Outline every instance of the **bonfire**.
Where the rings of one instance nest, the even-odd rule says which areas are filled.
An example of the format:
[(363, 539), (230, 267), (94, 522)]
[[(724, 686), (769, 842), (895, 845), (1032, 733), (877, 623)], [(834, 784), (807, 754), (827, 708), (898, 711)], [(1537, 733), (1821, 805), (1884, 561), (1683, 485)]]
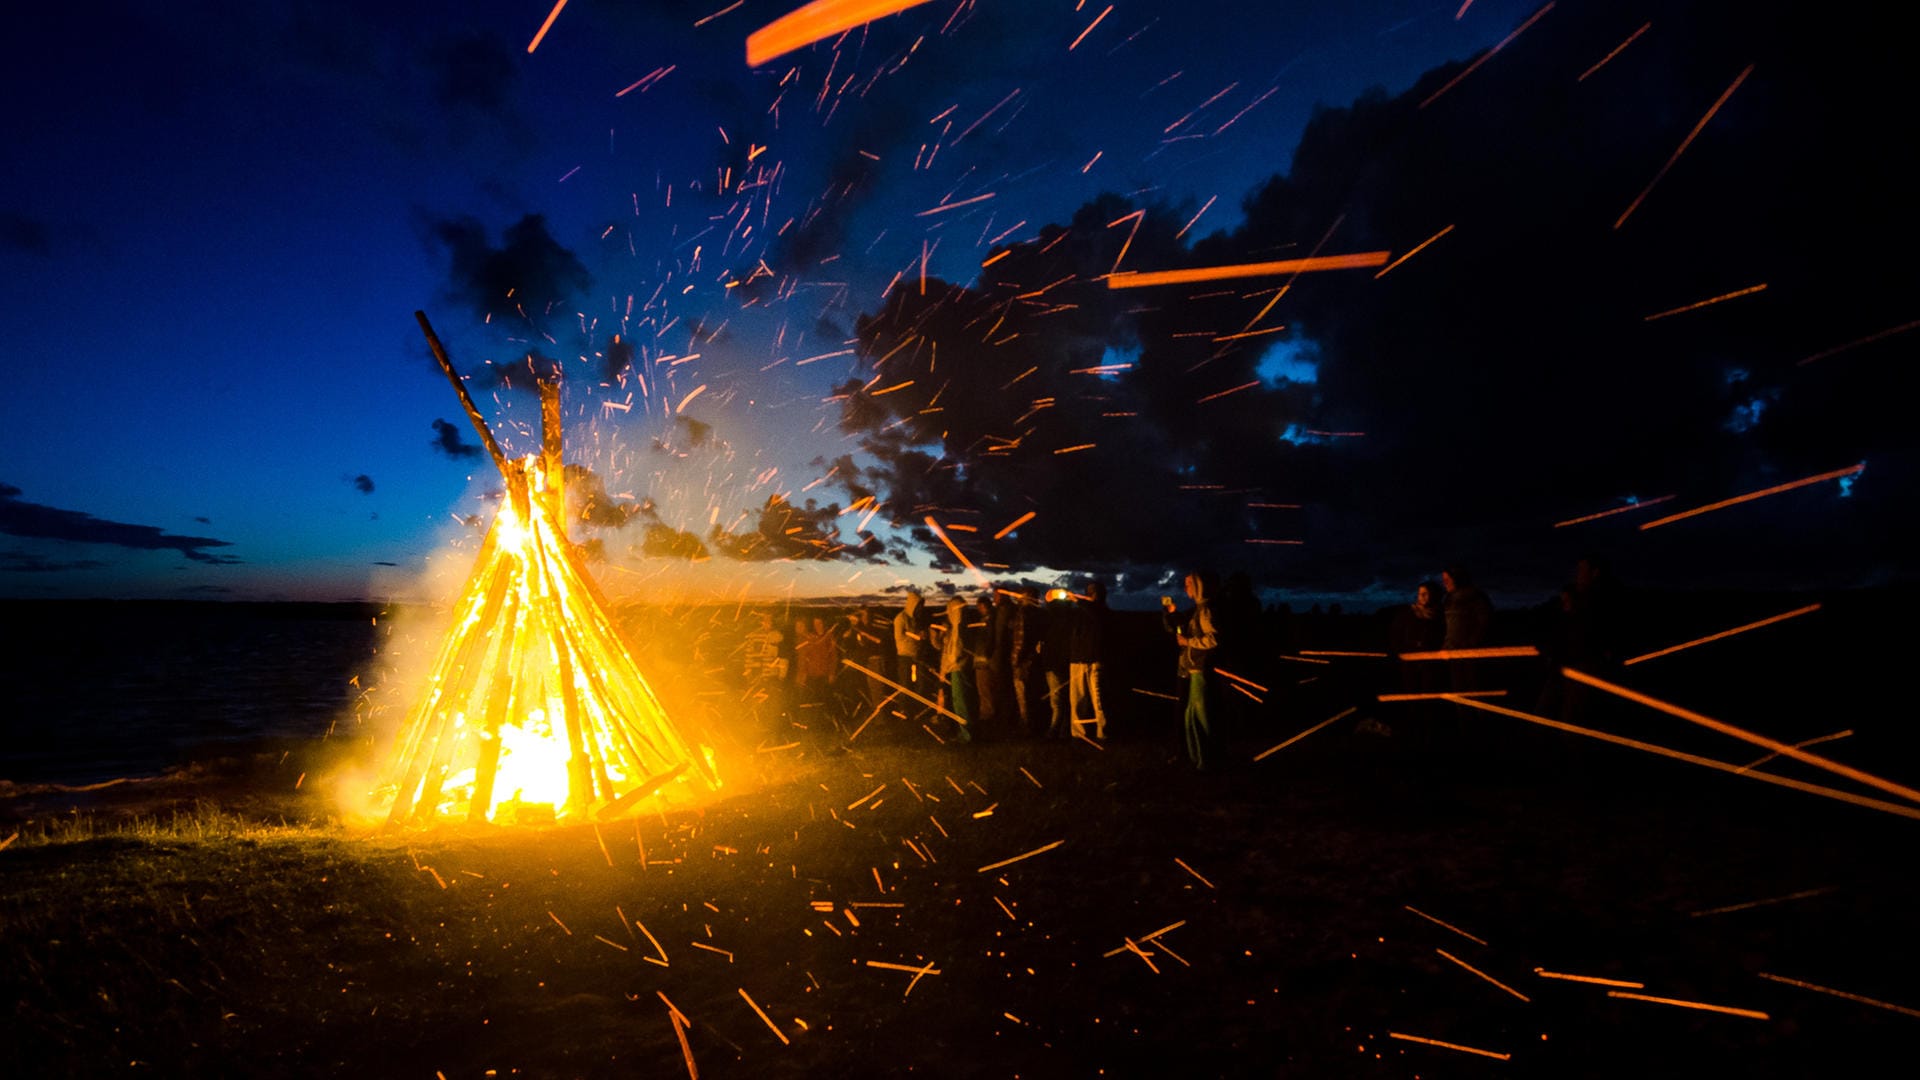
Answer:
[(558, 383), (541, 381), (542, 452), (510, 460), (499, 447), (423, 313), (415, 313), (430, 346), (505, 482), (505, 498), (486, 533), (432, 667), (387, 756), (376, 795), (391, 800), (385, 816), (389, 826), (440, 819), (528, 824), (629, 814), (674, 785), (718, 786), (707, 747), (694, 747), (676, 727), (643, 676), (609, 616), (610, 607), (566, 535)]

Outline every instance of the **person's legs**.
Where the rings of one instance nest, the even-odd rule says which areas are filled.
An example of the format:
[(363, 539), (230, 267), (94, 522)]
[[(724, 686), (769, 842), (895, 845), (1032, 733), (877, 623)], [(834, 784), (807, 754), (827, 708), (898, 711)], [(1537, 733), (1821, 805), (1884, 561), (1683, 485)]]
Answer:
[(1095, 738), (1102, 740), (1106, 739), (1106, 719), (1102, 699), (1102, 665), (1099, 661), (1087, 665), (1088, 694), (1091, 704), (1095, 726)]
[(1210, 729), (1206, 701), (1207, 686), (1205, 673), (1196, 671), (1190, 674), (1188, 695), (1184, 720), (1187, 751), (1191, 762), (1197, 770), (1205, 771), (1210, 739)]
[(1069, 702), (1068, 683), (1065, 673), (1049, 667), (1043, 674), (1046, 681), (1049, 712), (1049, 726), (1046, 735), (1051, 738), (1064, 738), (1070, 735), (1068, 706)]
[(952, 672), (949, 681), (951, 698), (949, 708), (964, 720), (956, 724), (958, 741), (968, 742), (972, 739), (971, 726), (976, 714), (971, 707), (968, 684), (972, 672), (962, 669)]
[(1070, 726), (1069, 735), (1078, 734), (1081, 728), (1083, 707), (1089, 696), (1088, 678), (1090, 665), (1078, 662), (1070, 663), (1070, 696), (1068, 721)]

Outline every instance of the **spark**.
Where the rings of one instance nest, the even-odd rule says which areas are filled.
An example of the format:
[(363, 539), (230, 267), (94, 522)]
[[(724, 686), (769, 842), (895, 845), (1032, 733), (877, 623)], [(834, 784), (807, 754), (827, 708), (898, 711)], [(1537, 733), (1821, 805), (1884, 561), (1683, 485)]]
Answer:
[(1562, 668), (1562, 674), (1569, 679), (1594, 687), (1709, 729), (1753, 744), (1793, 759), (1919, 803), (1919, 791), (1794, 747), (1776, 740), (1703, 715), (1570, 668)]
[(749, 67), (755, 67), (812, 43), (864, 24), (927, 2), (927, 0), (816, 0), (764, 26), (746, 38), (746, 59)]
[(744, 988), (738, 988), (739, 994), (750, 1006), (769, 1028), (780, 1040), (784, 1045), (791, 1045), (789, 1039), (756, 1003)]
[(955, 556), (980, 582), (983, 587), (988, 587), (989, 584), (984, 574), (977, 568), (971, 562), (950, 539), (946, 531), (942, 528), (931, 515), (924, 518), (925, 523)]
[(1596, 730), (1582, 727), (1493, 704), (1476, 701), (1457, 695), (1445, 695), (1447, 699), (1463, 705), (1508, 716), (1569, 733), (1584, 736), (1736, 775), (1914, 819), (1920, 820), (1920, 809), (1876, 799), (1767, 773), (1749, 771), (1739, 766)]
[(1428, 700), (1454, 700), (1458, 698), (1481, 698), (1506, 696), (1507, 690), (1490, 690), (1486, 691), (1473, 691), (1425, 693), (1394, 693), (1377, 695), (1376, 700), (1380, 702), (1398, 702)]
[(527, 47), (527, 52), (532, 55), (566, 5), (567, 0), (558, 0), (532, 39)]
[(734, 962), (734, 954), (730, 951), (707, 945), (698, 941), (694, 941), (689, 943), (694, 947), (725, 956), (730, 964)]
[(1864, 470), (1864, 464), (1857, 464), (1853, 466), (1782, 484), (1731, 498), (1645, 523), (1638, 527), (1642, 531), (1713, 511), (1802, 487), (1859, 473)]
[(1643, 317), (1643, 321), (1649, 322), (1719, 303), (1731, 299), (1763, 291), (1767, 288), (1766, 282), (1730, 292), (1704, 300)]
[(1305, 542), (1301, 540), (1254, 538), (1247, 538), (1244, 542), (1252, 544), (1287, 546), (1302, 546)]
[(1693, 1001), (1660, 997), (1619, 990), (1610, 990), (1607, 995), (1612, 998), (1643, 1001), (1761, 1020), (1769, 1020), (1770, 1016), (1765, 1012)]
[(925, 217), (984, 201), (996, 197), (994, 191), (950, 203), (944, 203), (924, 211), (917, 212), (916, 216)]
[(1074, 40), (1069, 46), (1069, 51), (1073, 51), (1113, 9), (1113, 5), (1108, 5)]
[(1187, 872), (1198, 880), (1210, 890), (1217, 889), (1212, 883), (1179, 858), (1175, 857), (1174, 862)]
[(1541, 968), (1535, 968), (1534, 973), (1540, 978), (1616, 987), (1628, 989), (1644, 989), (1644, 983), (1591, 976), (1552, 972)]
[(1920, 1010), (1894, 1004), (1812, 983), (1761, 972), (1756, 974), (1760, 977), (1775, 982), (1827, 994), (1847, 1000), (1865, 1004), (1910, 1016), (1920, 1018)]
[(1417, 1043), (1439, 1047), (1504, 1061), (1511, 1059), (1512, 1054), (1487, 1050), (1440, 1040), (1390, 1031), (1387, 1036), (1392, 1039)]
[(1228, 389), (1204, 396), (1196, 400), (1196, 404), (1204, 403), (1260, 385), (1260, 380), (1257, 379)]
[(1210, 281), (1234, 278), (1380, 266), (1388, 261), (1391, 253), (1386, 250), (1342, 255), (1313, 257), (1289, 260), (1162, 271), (1129, 271), (1110, 275), (1107, 280), (1108, 289), (1120, 289)]
[(1610, 61), (1647, 30), (1651, 25), (1650, 21), (1644, 23), (1617, 46), (1579, 76), (1575, 82), (1582, 82)]
[(1617, 231), (1645, 199), (1717, 112), (1754, 70), (1754, 65), (1750, 63), (1733, 81), (1696, 124), (1651, 180), (1614, 222), (1613, 229)]
[(1668, 501), (1676, 497), (1673, 493), (1651, 499), (1637, 501), (1629, 504), (1555, 523), (1553, 528), (1561, 528), (1643, 508)]
[(688, 404), (702, 393), (707, 388), (706, 384), (702, 384), (688, 393), (680, 402), (675, 412), (684, 412)]
[(1391, 654), (1382, 652), (1335, 650), (1301, 650), (1302, 657), (1327, 657), (1372, 658), (1388, 658)]
[(680, 1045), (688, 1069), (690, 1080), (698, 1080), (699, 1075), (686, 1035), (686, 1024), (684, 1018), (669, 1005), (670, 1010), (670, 1018)]
[(1329, 718), (1267, 750), (1255, 756), (1252, 761), (1258, 762), (1275, 753), (1297, 742), (1331, 724), (1357, 711), (1357, 706), (1347, 709)]
[[(1797, 748), (1803, 748), (1854, 736), (1854, 732), (1850, 729), (1840, 731), (1794, 743)], [(1742, 771), (1750, 771), (1777, 758), (1778, 754), (1769, 753), (1742, 767)]]
[(1058, 840), (1043, 846), (1016, 856), (980, 867), (977, 872), (982, 873), (1000, 868), (1055, 849), (1064, 844), (1064, 840)]
[(1549, 2), (1538, 10), (1517, 28), (1453, 78), (1419, 104), (1418, 109), (1423, 109), (1456, 85), (1499, 52), (1554, 7), (1554, 2)]
[(1375, 279), (1382, 277), (1402, 263), (1426, 247), (1448, 234), (1455, 228), (1455, 224), (1450, 224), (1441, 230), (1402, 255), (1376, 273)]
[(735, 0), (735, 2), (696, 21), (693, 26), (697, 28), (742, 6), (745, 0)]
[(1093, 448), (1098, 444), (1094, 443), (1086, 443), (1053, 450), (1054, 455), (1070, 453)]
[(1416, 915), (1464, 937), (1483, 946), (1489, 945), (1486, 941), (1433, 916), (1407, 905), (1403, 905), (1404, 909)]
[(1699, 645), (1704, 644), (1820, 610), (1822, 605), (1816, 603), (1717, 633), (1638, 656), (1624, 661), (1622, 666), (1630, 666)]
[(1535, 646), (1515, 646), (1444, 650), (1404, 653), (1400, 654), (1400, 659), (1410, 661), (1460, 660), (1531, 657), (1540, 655)]
[(1463, 0), (1463, 3), (1456, 13), (1455, 17), (1455, 21), (1459, 21), (1471, 6), (1474, 0)]
[(1178, 240), (1190, 230), (1214, 203), (1217, 199), (1217, 194), (1210, 197), (1195, 215), (1176, 234), (1175, 239)]
[(1803, 366), (1862, 345), (1870, 344), (1891, 336), (1920, 327), (1920, 320), (1916, 320), (1854, 340), (1845, 344), (1821, 351), (1796, 362), (1796, 366)]
[(1716, 908), (1690, 912), (1688, 917), (1703, 917), (1731, 913), (1775, 904), (1816, 897), (1837, 891), (1835, 887), (1824, 887), (1805, 890), (1782, 896), (1766, 898)]
[(1495, 986), (1524, 1002), (1532, 1002), (1529, 997), (1481, 971), (1444, 950), (1435, 948), (1436, 953)]
[[(885, 684), (944, 715), (949, 717), (964, 725), (967, 721), (953, 712), (903, 686), (899, 685), (851, 660), (842, 658), (842, 664)], [(947, 834), (942, 830), (943, 836)], [(939, 823), (935, 822), (937, 828)]]
[(1037, 516), (1037, 511), (1029, 511), (995, 533), (992, 539), (1000, 540)]

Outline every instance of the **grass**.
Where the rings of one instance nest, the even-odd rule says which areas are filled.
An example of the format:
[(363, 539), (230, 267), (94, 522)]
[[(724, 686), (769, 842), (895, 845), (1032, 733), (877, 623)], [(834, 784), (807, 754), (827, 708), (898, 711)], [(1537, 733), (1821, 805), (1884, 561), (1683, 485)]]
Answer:
[[(805, 753), (705, 808), (593, 826), (355, 838), (308, 806), (287, 815), (213, 802), (133, 819), (41, 821), (0, 855), (0, 994), (17, 1003), (0, 1059), (4, 1075), (89, 1075), (137, 1068), (177, 1075), (684, 1075), (667, 1000), (690, 1020), (689, 1045), (702, 1076), (865, 1075), (1487, 1075), (1815, 1074), (1854, 1071), (1920, 1032), (1919, 1019), (1762, 980), (1763, 971), (1915, 1006), (1915, 883), (1903, 864), (1911, 823), (1504, 728), (1441, 749), (1336, 725), (1256, 766), (1246, 762), (1286, 730), (1248, 732), (1227, 772), (1197, 776), (1175, 762), (1172, 736), (1121, 738), (1103, 752), (1082, 744), (1008, 742), (952, 747), (870, 733), (843, 755)], [(1607, 997), (1603, 988), (1539, 979), (1535, 967), (1646, 983), (1646, 993), (1767, 1011), (1765, 1022)], [(1389, 1037), (1395, 1031), (1511, 1054), (1505, 1062)], [(1523, 1002), (1438, 953), (1440, 949), (1530, 998)], [(983, 874), (978, 868), (1057, 841), (1059, 847)], [(1693, 913), (1817, 890), (1816, 894), (1720, 914)], [(1139, 956), (1124, 945), (1178, 922)], [(867, 962), (938, 968), (922, 977)]]

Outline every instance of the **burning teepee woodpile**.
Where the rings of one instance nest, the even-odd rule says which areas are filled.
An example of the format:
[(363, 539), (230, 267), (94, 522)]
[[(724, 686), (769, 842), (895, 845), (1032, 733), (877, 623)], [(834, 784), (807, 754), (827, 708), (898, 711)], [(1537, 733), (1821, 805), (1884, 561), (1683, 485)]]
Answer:
[(506, 496), (486, 535), (423, 690), (408, 714), (385, 765), (379, 793), (390, 797), (389, 825), (447, 817), (472, 821), (535, 822), (562, 816), (610, 817), (632, 809), (672, 782), (719, 786), (703, 748), (691, 745), (672, 723), (613, 626), (608, 604), (566, 536), (558, 385), (541, 382), (543, 452), (512, 461), (503, 454), (424, 315), (415, 313), (427, 340), (503, 478)]

